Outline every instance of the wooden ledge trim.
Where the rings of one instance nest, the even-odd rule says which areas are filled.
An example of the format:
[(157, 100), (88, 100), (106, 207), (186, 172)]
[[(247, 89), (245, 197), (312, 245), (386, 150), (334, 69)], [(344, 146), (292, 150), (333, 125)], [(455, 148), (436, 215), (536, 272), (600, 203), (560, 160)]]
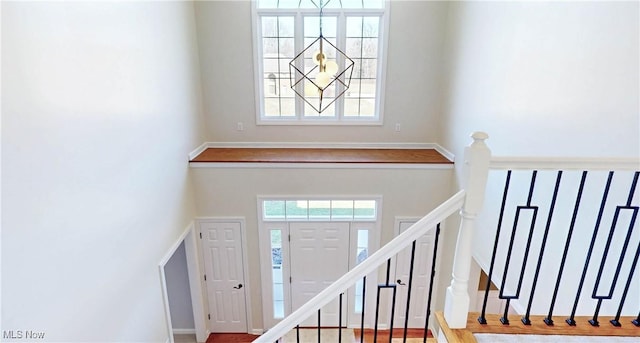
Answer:
[(311, 163), (390, 164), (454, 164), (435, 149), (368, 149), (346, 148), (207, 148), (189, 162), (230, 163)]

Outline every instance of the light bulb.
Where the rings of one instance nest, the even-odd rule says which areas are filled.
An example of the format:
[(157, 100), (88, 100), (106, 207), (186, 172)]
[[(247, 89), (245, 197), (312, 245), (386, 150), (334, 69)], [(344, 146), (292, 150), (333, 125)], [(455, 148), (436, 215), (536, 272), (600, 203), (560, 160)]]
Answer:
[(330, 60), (326, 62), (325, 68), (325, 72), (326, 72), (331, 75), (335, 75), (338, 71), (339, 66), (338, 65), (335, 61)]
[(306, 82), (304, 88), (305, 96), (309, 97), (318, 96), (319, 92), (319, 88), (314, 85), (314, 84), (310, 82)]
[(316, 51), (313, 55), (313, 61), (315, 64), (316, 65), (320, 65), (320, 60), (325, 61), (326, 59), (325, 54), (320, 51)]
[(321, 88), (325, 88), (331, 81), (331, 75), (326, 72), (320, 72), (316, 75), (315, 79), (315, 83)]

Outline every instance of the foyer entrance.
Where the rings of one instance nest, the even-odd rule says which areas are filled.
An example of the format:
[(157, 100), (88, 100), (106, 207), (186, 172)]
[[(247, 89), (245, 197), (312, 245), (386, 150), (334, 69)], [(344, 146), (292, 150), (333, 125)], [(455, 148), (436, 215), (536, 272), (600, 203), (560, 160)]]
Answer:
[[(304, 304), (362, 261), (376, 249), (379, 243), (378, 201), (374, 200), (367, 204), (371, 210), (369, 217), (354, 221), (354, 200), (323, 201), (329, 215), (322, 220), (308, 217), (308, 213), (312, 213), (313, 204), (309, 201), (302, 205), (300, 200), (296, 200), (297, 208), (289, 204), (284, 205), (292, 216), (281, 215), (278, 222), (270, 219), (268, 205), (263, 205), (259, 229), (261, 256), (263, 318), (266, 328), (271, 327)], [(301, 326), (318, 326), (318, 318), (322, 327), (354, 327), (360, 325), (362, 300), (362, 281), (359, 287), (353, 287), (344, 293), (340, 310), (339, 299), (335, 299), (320, 310), (320, 319), (316, 313), (302, 323)], [(375, 287), (375, 276), (367, 278), (368, 287)], [(307, 212), (303, 214), (300, 207), (307, 206)], [(345, 208), (349, 202), (351, 207), (350, 213)], [(372, 320), (367, 315), (365, 324)], [(330, 213), (339, 214), (332, 217)]]

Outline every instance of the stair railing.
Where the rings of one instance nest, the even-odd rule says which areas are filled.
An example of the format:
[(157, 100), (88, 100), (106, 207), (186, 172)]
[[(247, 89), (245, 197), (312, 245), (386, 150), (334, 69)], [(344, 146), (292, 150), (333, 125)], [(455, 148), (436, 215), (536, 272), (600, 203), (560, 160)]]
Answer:
[[(533, 304), (546, 315), (542, 321), (549, 326), (554, 325), (554, 312), (562, 312), (566, 325), (575, 326), (577, 308), (592, 309), (592, 317), (586, 321), (592, 326), (600, 326), (598, 318), (604, 302), (609, 302), (611, 325), (618, 327), (622, 326), (620, 318), (627, 296), (638, 292), (631, 289), (632, 281), (639, 282), (637, 270), (640, 247), (637, 218), (640, 207), (640, 201), (637, 190), (640, 173), (640, 160), (623, 158), (594, 159), (562, 158), (528, 158), (494, 157), (489, 165), (491, 170), (506, 172), (490, 262), (486, 271), (488, 275), (479, 321), (482, 325), (487, 323), (486, 312), (489, 291), (492, 281), (499, 289), (499, 298), (506, 302), (500, 322), (509, 326), (509, 313), (511, 301), (521, 301), (522, 323), (530, 326)], [(549, 242), (556, 242), (556, 255), (549, 254)], [(513, 176), (517, 172), (522, 186), (514, 186)], [(640, 326), (640, 315), (634, 319), (627, 320), (636, 326)], [(557, 301), (564, 298), (568, 299), (559, 311)], [(612, 249), (614, 236), (618, 238), (618, 249)], [(530, 222), (520, 219), (529, 211)], [(522, 188), (522, 192), (511, 192), (513, 187)], [(551, 185), (546, 185), (540, 180), (544, 176)], [(575, 277), (566, 276), (567, 271), (574, 271)], [(584, 242), (575, 240), (584, 236)], [(640, 308), (631, 308), (637, 314)], [(527, 224), (524, 228), (519, 221), (523, 221)], [(515, 248), (520, 243), (520, 249)]]
[[(490, 157), (490, 152), (484, 142), (488, 137), (485, 133), (477, 132), (472, 135), (473, 143), (465, 149), (464, 161), (465, 179), (465, 190), (461, 190), (352, 269), (285, 318), (254, 341), (258, 343), (268, 343), (277, 342), (288, 333), (295, 328), (298, 342), (300, 342), (298, 325), (314, 314), (318, 315), (318, 342), (320, 342), (321, 326), (320, 309), (336, 299), (342, 299), (342, 294), (382, 266), (387, 263), (386, 283), (378, 286), (378, 292), (383, 288), (393, 288), (395, 294), (395, 287), (389, 279), (390, 262), (392, 258), (405, 249), (411, 246), (413, 255), (416, 240), (432, 230), (439, 230), (441, 223), (456, 212), (460, 213), (461, 219), (454, 262), (452, 283), (448, 289), (445, 301), (445, 317), (449, 323), (463, 323), (462, 317), (465, 325), (469, 307), (468, 284), (471, 259), (471, 245), (475, 218), (482, 207)], [(425, 342), (430, 310), (427, 308), (427, 324), (425, 324)], [(393, 318), (391, 320), (389, 342), (393, 335)], [(435, 272), (432, 270), (431, 286)], [(406, 320), (404, 337), (406, 341)], [(363, 295), (363, 310), (365, 296)]]

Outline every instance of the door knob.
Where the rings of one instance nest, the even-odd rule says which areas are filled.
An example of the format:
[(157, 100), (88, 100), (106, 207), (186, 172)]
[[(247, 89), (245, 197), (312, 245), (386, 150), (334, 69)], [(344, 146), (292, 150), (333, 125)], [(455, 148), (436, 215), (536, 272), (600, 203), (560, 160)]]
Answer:
[(239, 285), (232, 288), (236, 289), (240, 289), (244, 286), (242, 284), (237, 284)]
[(399, 285), (405, 286), (407, 284), (402, 283), (402, 280), (400, 279), (398, 279), (397, 282)]

